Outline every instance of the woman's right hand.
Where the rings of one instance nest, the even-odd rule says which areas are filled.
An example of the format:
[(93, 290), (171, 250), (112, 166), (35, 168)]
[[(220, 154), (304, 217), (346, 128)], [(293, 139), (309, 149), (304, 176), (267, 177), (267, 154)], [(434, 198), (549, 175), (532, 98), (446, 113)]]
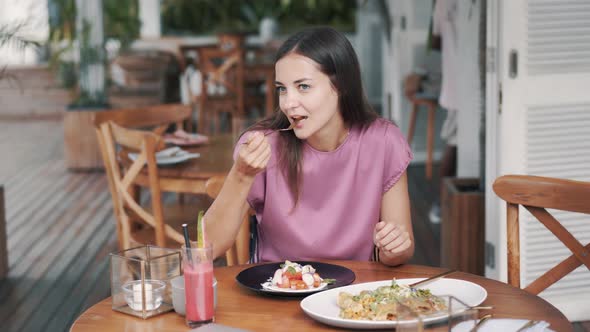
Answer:
[(265, 135), (261, 132), (252, 132), (245, 143), (241, 144), (235, 164), (237, 170), (242, 176), (253, 177), (265, 169), (271, 156), (271, 147)]

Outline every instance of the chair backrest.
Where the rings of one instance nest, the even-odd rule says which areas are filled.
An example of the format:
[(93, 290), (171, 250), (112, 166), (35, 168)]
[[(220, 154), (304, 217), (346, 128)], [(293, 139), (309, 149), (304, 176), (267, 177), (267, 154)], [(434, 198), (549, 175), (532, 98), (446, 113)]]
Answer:
[[(243, 216), (244, 219), (241, 225), (233, 245), (226, 253), (227, 266), (250, 263), (250, 239), (249, 218), (250, 212)], [(225, 177), (217, 176), (209, 179), (205, 185), (207, 194), (214, 199), (217, 197), (225, 180)]]
[[(110, 164), (110, 170), (113, 175), (113, 179), (119, 202), (119, 214), (122, 218), (124, 228), (130, 228), (129, 217), (125, 210), (129, 209), (155, 230), (157, 246), (166, 247), (166, 236), (174, 237), (174, 233), (180, 234), (164, 224), (163, 209), (161, 203), (161, 193), (155, 156), (155, 150), (162, 147), (161, 137), (151, 132), (129, 129), (120, 126), (111, 121), (100, 126), (106, 143), (106, 147)], [(146, 211), (131, 193), (133, 185), (146, 165), (148, 169), (148, 179), (153, 209), (152, 213)], [(134, 162), (128, 167), (124, 167), (118, 162), (121, 157), (117, 156), (116, 146), (139, 152)], [(123, 245), (126, 249), (130, 246), (129, 231), (124, 229)], [(180, 243), (182, 243), (182, 237), (180, 237)]]
[[(133, 165), (140, 170), (148, 162), (153, 159), (153, 165), (148, 167), (148, 171), (155, 169), (154, 175), (157, 179), (157, 168), (155, 162), (154, 150), (162, 148), (162, 143), (158, 138), (171, 123), (179, 123), (191, 116), (191, 107), (184, 105), (171, 104), (133, 109), (124, 109), (114, 110), (97, 113), (94, 120), (95, 129), (110, 189), (115, 216), (117, 220), (117, 235), (120, 249), (129, 248), (130, 242), (130, 225), (129, 218), (125, 212), (124, 197), (118, 194), (121, 187), (129, 188), (129, 183), (122, 181), (121, 169), (116, 152), (115, 145), (118, 139), (122, 145), (134, 150), (143, 151), (140, 155), (144, 158), (138, 158)], [(123, 127), (155, 127), (154, 133), (139, 131), (128, 131)], [(156, 243), (161, 243), (163, 234), (162, 226), (155, 228), (157, 234)], [(150, 189), (160, 193), (159, 186), (150, 185)], [(150, 178), (144, 182), (156, 181)], [(155, 208), (155, 213), (161, 215)], [(128, 195), (127, 199), (134, 198)], [(116, 126), (116, 131), (111, 129)], [(114, 132), (118, 134), (114, 138)], [(143, 160), (143, 165), (139, 165)]]
[(190, 117), (192, 110), (190, 106), (181, 104), (164, 104), (147, 107), (143, 107), (130, 109), (119, 109), (96, 113), (94, 121), (95, 128), (99, 128), (101, 124), (106, 122), (111, 121), (123, 127), (139, 128), (143, 127), (166, 126), (164, 129), (172, 123), (180, 123), (186, 120)]
[[(209, 132), (209, 120), (211, 117), (216, 125), (217, 120), (217, 112), (226, 112), (233, 116), (242, 116), (244, 113), (244, 60), (243, 49), (239, 48), (226, 50), (216, 47), (207, 47), (199, 49), (199, 70), (201, 71), (202, 83), (202, 92), (198, 99), (199, 111), (199, 132)], [(210, 92), (215, 92), (215, 94), (210, 94)]]
[(590, 196), (590, 183), (560, 179), (525, 175), (506, 175), (496, 179), (493, 186), (495, 193), (507, 203), (507, 231), (508, 253), (508, 280), (511, 285), (520, 288), (520, 256), (519, 233), (519, 204), (527, 210), (559, 239), (572, 253), (571, 255), (528, 285), (524, 289), (534, 294), (538, 294), (583, 264), (590, 270), (590, 244), (583, 245), (557, 220), (545, 209), (551, 209), (590, 214), (590, 204), (587, 203)]
[(218, 45), (220, 49), (224, 50), (239, 49), (244, 48), (245, 39), (245, 35), (243, 34), (219, 34), (218, 37), (219, 42)]

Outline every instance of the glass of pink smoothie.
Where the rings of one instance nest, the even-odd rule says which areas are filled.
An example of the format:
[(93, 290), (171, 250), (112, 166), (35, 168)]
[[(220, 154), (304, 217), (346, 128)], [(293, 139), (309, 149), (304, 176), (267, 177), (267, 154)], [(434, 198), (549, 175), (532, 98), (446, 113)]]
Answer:
[(212, 322), (214, 318), (213, 261), (212, 250), (211, 244), (207, 244), (202, 248), (198, 248), (196, 242), (191, 242), (191, 247), (187, 250), (185, 246), (182, 247), (186, 305), (186, 322), (189, 327), (194, 328)]

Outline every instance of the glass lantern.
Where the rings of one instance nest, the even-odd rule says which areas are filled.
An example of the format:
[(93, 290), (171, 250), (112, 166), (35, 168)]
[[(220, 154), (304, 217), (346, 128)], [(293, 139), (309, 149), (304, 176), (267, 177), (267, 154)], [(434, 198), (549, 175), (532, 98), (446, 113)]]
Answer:
[(181, 255), (179, 249), (169, 249), (148, 245), (129, 249), (119, 252), (110, 254), (111, 262), (111, 287), (112, 309), (121, 312), (145, 319), (167, 312), (173, 309), (171, 294), (172, 290), (170, 280), (181, 275)]
[(415, 311), (408, 307), (403, 305), (398, 305), (396, 328), (396, 332), (417, 332), (430, 331), (451, 332), (470, 331), (473, 327), (475, 322), (477, 322), (478, 312), (478, 308), (469, 306), (456, 297), (449, 295), (437, 295), (443, 304), (444, 309), (431, 314), (425, 315)]

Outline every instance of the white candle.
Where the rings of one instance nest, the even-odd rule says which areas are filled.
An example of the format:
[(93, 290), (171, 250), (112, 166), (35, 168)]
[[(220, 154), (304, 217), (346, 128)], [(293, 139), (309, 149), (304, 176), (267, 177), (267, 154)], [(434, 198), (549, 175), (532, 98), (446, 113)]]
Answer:
[[(133, 284), (133, 301), (134, 307), (131, 309), (139, 311), (142, 310), (142, 287), (141, 283)], [(152, 289), (152, 285), (146, 282), (145, 287), (145, 298), (146, 302), (145, 309), (148, 310), (153, 310), (153, 304), (152, 297), (153, 293)]]

